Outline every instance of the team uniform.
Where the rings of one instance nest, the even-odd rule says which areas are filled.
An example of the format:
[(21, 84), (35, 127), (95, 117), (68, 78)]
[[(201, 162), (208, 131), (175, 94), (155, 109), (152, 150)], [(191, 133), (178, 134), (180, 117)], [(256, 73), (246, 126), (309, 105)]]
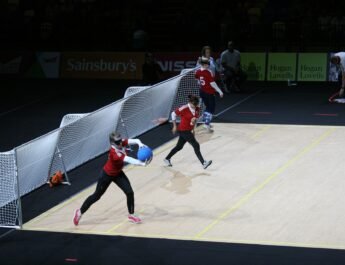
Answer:
[(121, 146), (111, 145), (109, 152), (107, 161), (103, 167), (100, 177), (97, 184), (95, 192), (86, 199), (82, 205), (80, 209), (76, 210), (76, 212), (73, 220), (75, 225), (78, 225), (81, 215), (85, 213), (90, 207), (93, 204), (100, 199), (107, 189), (112, 182), (116, 184), (126, 195), (127, 199), (127, 206), (129, 214), (128, 219), (133, 222), (138, 223), (142, 220), (134, 215), (134, 193), (129, 180), (125, 173), (123, 172), (123, 168), (126, 163), (137, 165), (145, 166), (145, 163), (133, 158), (127, 156), (126, 147), (130, 144), (137, 144), (141, 147), (143, 145), (139, 139), (123, 139)]
[(196, 155), (201, 163), (205, 169), (213, 162), (211, 161), (205, 161), (200, 151), (200, 145), (196, 140), (193, 132), (195, 125), (196, 121), (200, 115), (200, 110), (199, 106), (194, 109), (189, 105), (191, 104), (186, 104), (172, 112), (171, 116), (173, 121), (175, 121), (177, 116), (180, 116), (181, 121), (180, 122), (177, 129), (179, 133), (179, 138), (177, 144), (170, 152), (167, 156), (164, 161), (168, 166), (172, 166), (170, 160), (172, 157), (174, 155), (183, 148), (186, 142), (189, 142), (192, 146)]
[(195, 73), (195, 77), (199, 82), (201, 87), (200, 92), (200, 96), (205, 104), (206, 108), (203, 115), (203, 121), (205, 122), (206, 126), (210, 126), (211, 120), (212, 120), (212, 116), (215, 112), (215, 108), (216, 104), (215, 99), (215, 94), (218, 93), (223, 97), (223, 93), (220, 89), (215, 82), (214, 77), (212, 71), (206, 68), (201, 67), (201, 68), (196, 71)]

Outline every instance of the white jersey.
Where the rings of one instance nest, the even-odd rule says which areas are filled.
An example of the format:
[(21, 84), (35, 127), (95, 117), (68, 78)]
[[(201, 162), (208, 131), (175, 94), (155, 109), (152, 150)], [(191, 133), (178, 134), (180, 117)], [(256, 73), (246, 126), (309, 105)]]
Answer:
[(340, 58), (340, 65), (339, 65), (342, 72), (345, 72), (345, 52), (337, 52), (339, 53), (335, 53), (334, 56), (339, 56)]

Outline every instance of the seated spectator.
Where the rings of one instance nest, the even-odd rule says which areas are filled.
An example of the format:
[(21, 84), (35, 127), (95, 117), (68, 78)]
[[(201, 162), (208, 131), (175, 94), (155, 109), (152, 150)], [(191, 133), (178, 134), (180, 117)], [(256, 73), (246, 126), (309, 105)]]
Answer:
[(238, 50), (234, 49), (234, 45), (232, 41), (228, 41), (228, 49), (222, 52), (221, 55), (221, 63), (222, 69), (223, 79), (225, 83), (225, 87), (224, 91), (228, 93), (232, 91), (236, 92), (240, 92), (242, 83), (246, 80), (246, 75), (243, 71), (241, 67), (241, 62), (240, 53)]

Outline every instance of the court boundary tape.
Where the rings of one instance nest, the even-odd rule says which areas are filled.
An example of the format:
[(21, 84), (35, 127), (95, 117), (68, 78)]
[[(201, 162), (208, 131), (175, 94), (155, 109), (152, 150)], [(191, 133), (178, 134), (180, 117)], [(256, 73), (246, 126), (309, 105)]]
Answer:
[(314, 140), (310, 143), (284, 164), (277, 169), (263, 181), (260, 184), (253, 188), (247, 193), (243, 196), (232, 206), (225, 211), (220, 214), (217, 218), (202, 230), (194, 236), (194, 239), (199, 239), (221, 221), (227, 217), (238, 209), (243, 205), (249, 201), (256, 193), (260, 191), (269, 183), (279, 175), (287, 169), (302, 157), (310, 151), (331, 134), (337, 129), (335, 128), (330, 128), (320, 136)]
[[(207, 237), (201, 235), (197, 238), (194, 236), (186, 236), (163, 234), (147, 234), (125, 233), (120, 233), (112, 232), (115, 230), (125, 222), (116, 225), (118, 227), (109, 229), (106, 231), (99, 231), (87, 230), (83, 231), (79, 230), (75, 231), (71, 231), (60, 229), (54, 229), (54, 232), (74, 233), (81, 234), (90, 234), (110, 236), (126, 236), (130, 237), (153, 238), (171, 239), (180, 240), (203, 241), (227, 243), (240, 244), (246, 244), (265, 245), (285, 247), (302, 247), (311, 248), (334, 249), (345, 249), (345, 245), (341, 245), (317, 243), (285, 242), (257, 240), (236, 240), (227, 238)], [(255, 189), (261, 188), (252, 194), (253, 195), (265, 186), (273, 179), (288, 168), (298, 160), (314, 148), (336, 130), (336, 127), (332, 127), (305, 147), (295, 156), (274, 172), (262, 183)], [(251, 137), (257, 138), (254, 136), (263, 134), (267, 130), (273, 126), (271, 125), (266, 125)], [(23, 230), (46, 231), (50, 231), (45, 227), (34, 227), (36, 228), (23, 229)], [(167, 145), (175, 140), (173, 139), (168, 142), (158, 148), (158, 149)], [(163, 147), (160, 151), (164, 151)], [(246, 202), (245, 200), (240, 206)]]

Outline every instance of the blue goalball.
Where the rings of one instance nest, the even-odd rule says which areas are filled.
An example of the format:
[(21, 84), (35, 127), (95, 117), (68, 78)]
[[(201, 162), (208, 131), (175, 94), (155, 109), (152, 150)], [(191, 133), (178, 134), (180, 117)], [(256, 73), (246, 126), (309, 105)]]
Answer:
[(152, 159), (153, 154), (152, 150), (149, 147), (145, 146), (146, 147), (139, 148), (138, 152), (137, 153), (137, 158), (142, 161), (144, 162), (145, 161), (150, 159), (151, 157)]

